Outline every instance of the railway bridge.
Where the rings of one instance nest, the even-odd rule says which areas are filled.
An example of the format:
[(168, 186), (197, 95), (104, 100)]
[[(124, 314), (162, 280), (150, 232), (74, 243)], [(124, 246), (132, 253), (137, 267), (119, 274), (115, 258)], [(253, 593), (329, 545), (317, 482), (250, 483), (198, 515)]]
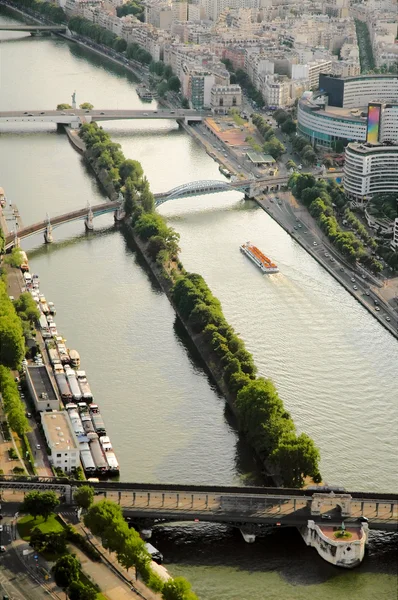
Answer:
[[(341, 524), (342, 520), (348, 525), (367, 521), (370, 528), (388, 531), (398, 531), (398, 494), (336, 491), (324, 491), (320, 488), (311, 490), (276, 488), (162, 484), (111, 482), (92, 482), (95, 493), (95, 502), (106, 498), (120, 505), (126, 518), (134, 522), (144, 523), (148, 526), (167, 521), (208, 521), (233, 525), (253, 535), (268, 527), (304, 527), (309, 519), (326, 524)], [(84, 482), (54, 478), (1, 476), (0, 481), (0, 493), (4, 501), (15, 498), (18, 493), (25, 493), (31, 490), (53, 490), (62, 495), (66, 503), (73, 504), (73, 492), (81, 485), (88, 485)]]

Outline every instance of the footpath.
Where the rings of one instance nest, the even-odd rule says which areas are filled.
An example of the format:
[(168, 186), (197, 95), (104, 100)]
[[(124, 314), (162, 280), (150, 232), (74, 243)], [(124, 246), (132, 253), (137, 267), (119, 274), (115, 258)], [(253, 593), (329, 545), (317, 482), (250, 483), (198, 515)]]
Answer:
[[(102, 562), (96, 562), (92, 561), (82, 552), (77, 548), (73, 546), (73, 551), (78, 557), (82, 565), (82, 569), (91, 579), (97, 583), (105, 595), (111, 600), (126, 600), (130, 599), (139, 600), (161, 600), (161, 596), (149, 590), (143, 582), (136, 578), (135, 569), (128, 571), (118, 563), (116, 553), (110, 552), (103, 547), (99, 538), (93, 535), (82, 523), (72, 525), (77, 532), (84, 536), (93, 547), (98, 551), (101, 556)], [(159, 568), (165, 573), (161, 574), (157, 568), (157, 573), (165, 578), (169, 577), (167, 571), (162, 567)]]

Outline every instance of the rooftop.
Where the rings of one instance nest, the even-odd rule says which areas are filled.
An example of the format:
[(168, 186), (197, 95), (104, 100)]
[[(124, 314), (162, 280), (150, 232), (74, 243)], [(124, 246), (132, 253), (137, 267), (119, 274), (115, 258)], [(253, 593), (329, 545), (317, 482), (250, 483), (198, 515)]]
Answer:
[(270, 155), (261, 153), (253, 152), (249, 152), (248, 151), (247, 156), (252, 163), (261, 164), (272, 164), (276, 162), (274, 158)]
[[(51, 401), (58, 400), (58, 398), (52, 383), (46, 366), (28, 366), (28, 372), (30, 377), (37, 396), (38, 400), (44, 400)], [(42, 393), (47, 394), (47, 397), (43, 398)]]
[(71, 427), (71, 425), (66, 411), (53, 411), (51, 412), (45, 412), (41, 413), (41, 416), (43, 427), (47, 435), (47, 441), (50, 448), (58, 451), (74, 449), (78, 449), (78, 445)]
[(371, 144), (365, 143), (353, 142), (348, 144), (347, 148), (351, 151), (360, 154), (379, 153), (383, 154), (390, 153), (398, 156), (398, 145), (389, 145), (380, 143), (378, 144)]

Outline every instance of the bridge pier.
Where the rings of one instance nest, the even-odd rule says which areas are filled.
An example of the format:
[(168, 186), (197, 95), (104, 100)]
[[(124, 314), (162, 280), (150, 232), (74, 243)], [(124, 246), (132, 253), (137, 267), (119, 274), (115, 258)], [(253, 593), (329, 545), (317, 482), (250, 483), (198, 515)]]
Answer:
[(239, 528), (240, 531), (245, 542), (250, 544), (255, 542), (256, 538), (256, 536), (249, 524), (248, 526), (244, 526)]

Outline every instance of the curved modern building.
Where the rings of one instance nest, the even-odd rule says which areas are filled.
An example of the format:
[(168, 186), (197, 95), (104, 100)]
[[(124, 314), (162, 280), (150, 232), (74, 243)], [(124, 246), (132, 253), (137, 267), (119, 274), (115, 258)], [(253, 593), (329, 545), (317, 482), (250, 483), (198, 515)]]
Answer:
[(349, 143), (345, 150), (344, 181), (344, 189), (348, 197), (361, 203), (364, 203), (376, 194), (383, 193), (396, 193), (398, 197), (398, 146), (378, 144), (378, 145), (369, 144)]
[(323, 146), (328, 148), (332, 147), (332, 143), (338, 140), (347, 141), (366, 141), (367, 127), (366, 111), (361, 112), (360, 110), (352, 111), (347, 109), (329, 106), (319, 100), (320, 97), (304, 95), (300, 100), (298, 104), (297, 115), (297, 126), (298, 134), (310, 140), (313, 145)]
[(398, 144), (398, 75), (378, 75), (341, 78), (328, 75), (320, 75), (318, 93), (305, 92), (298, 103), (297, 124), (298, 133), (318, 146), (331, 147), (334, 141), (340, 140), (344, 142), (365, 142), (367, 138), (367, 120), (368, 104), (381, 103), (379, 127), (380, 141), (390, 141)]

